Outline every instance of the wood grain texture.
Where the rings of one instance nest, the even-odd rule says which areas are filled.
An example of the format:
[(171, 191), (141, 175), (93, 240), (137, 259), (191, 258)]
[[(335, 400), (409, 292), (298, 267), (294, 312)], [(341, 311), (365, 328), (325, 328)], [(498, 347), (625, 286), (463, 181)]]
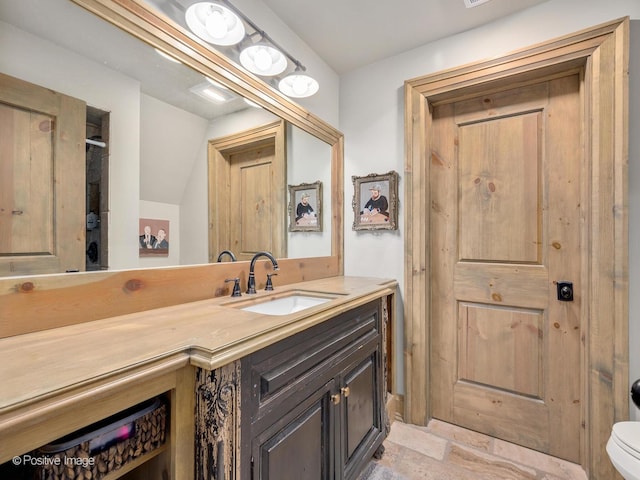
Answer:
[(405, 81), (406, 165), (405, 205), (407, 232), (405, 271), (405, 298), (407, 381), (406, 411), (408, 421), (425, 424), (431, 406), (424, 403), (425, 394), (437, 387), (431, 383), (425, 365), (431, 355), (430, 334), (430, 299), (433, 286), (422, 270), (427, 242), (414, 228), (423, 220), (423, 207), (430, 204), (430, 195), (425, 196), (424, 180), (432, 175), (439, 156), (428, 157), (433, 148), (424, 135), (431, 127), (431, 109), (463, 94), (472, 97), (484, 92), (531, 83), (531, 78), (548, 79), (582, 71), (583, 111), (580, 120), (585, 127), (584, 149), (585, 155), (583, 191), (590, 192), (583, 219), (582, 248), (588, 250), (580, 269), (588, 273), (583, 290), (585, 311), (589, 312), (581, 375), (584, 379), (585, 401), (582, 406), (583, 432), (580, 436), (580, 461), (592, 479), (615, 479), (614, 470), (607, 458), (605, 447), (613, 423), (628, 417), (628, 190), (627, 186), (628, 152), (628, 18), (623, 18), (496, 58)]
[[(0, 338), (15, 335), (100, 319), (211, 298), (230, 296), (232, 284), (224, 281), (230, 278), (240, 278), (242, 289), (246, 290), (249, 267), (249, 262), (226, 262), (189, 267), (146, 269), (109, 272), (87, 272), (82, 274), (21, 277), (0, 279)], [(283, 259), (279, 260), (280, 270), (274, 280), (275, 286), (335, 276), (339, 269), (337, 257), (318, 257), (301, 259)], [(266, 273), (272, 271), (271, 262), (261, 259), (256, 264), (256, 289), (264, 289), (266, 282)]]
[[(169, 392), (171, 408), (169, 462), (164, 454), (156, 467), (162, 469), (169, 463), (175, 479), (190, 478), (193, 471), (195, 365), (207, 370), (216, 370), (256, 351), (358, 307), (395, 293), (395, 282), (368, 278), (334, 277), (292, 285), (293, 290), (332, 292), (337, 298), (318, 308), (283, 316), (267, 316), (228, 307), (234, 299), (225, 297), (169, 307), (0, 339), (0, 376), (4, 384), (0, 394), (0, 438), (11, 438), (13, 442), (0, 442), (0, 463), (155, 395)], [(269, 295), (259, 291), (255, 298)], [(283, 293), (287, 287), (279, 287)]]
[(0, 276), (23, 275), (34, 273), (60, 273), (70, 270), (84, 270), (85, 258), (85, 163), (84, 140), (86, 106), (83, 101), (0, 73), (0, 117), (2, 146), (0, 167), (2, 192), (0, 196)]
[(197, 369), (195, 391), (196, 402), (195, 413), (196, 435), (195, 480), (221, 479), (232, 480), (241, 478), (240, 472), (241, 466), (239, 461), (241, 408), (241, 373), (240, 362), (236, 361), (228, 365), (212, 371)]

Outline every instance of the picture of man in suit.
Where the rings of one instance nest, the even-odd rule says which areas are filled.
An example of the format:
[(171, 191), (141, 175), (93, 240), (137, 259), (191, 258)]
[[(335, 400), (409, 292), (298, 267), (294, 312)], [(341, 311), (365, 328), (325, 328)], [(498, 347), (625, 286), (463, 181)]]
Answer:
[(141, 235), (139, 237), (140, 248), (145, 249), (154, 249), (157, 242), (157, 238), (151, 234), (151, 228), (148, 224), (144, 228), (144, 233)]

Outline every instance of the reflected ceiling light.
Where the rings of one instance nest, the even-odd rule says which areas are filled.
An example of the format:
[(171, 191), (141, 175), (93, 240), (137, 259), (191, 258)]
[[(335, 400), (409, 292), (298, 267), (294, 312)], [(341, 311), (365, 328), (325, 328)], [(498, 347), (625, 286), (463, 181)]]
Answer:
[(264, 76), (274, 76), (283, 72), (287, 66), (287, 59), (284, 54), (272, 46), (262, 43), (258, 43), (245, 48), (240, 54), (240, 63), (248, 70), (253, 73)]
[(226, 90), (222, 90), (218, 89), (207, 82), (195, 86), (190, 89), (191, 92), (211, 102), (218, 104), (226, 103), (234, 98), (234, 96), (230, 91)]
[(308, 97), (315, 94), (319, 89), (319, 85), (317, 81), (311, 77), (297, 70), (295, 72), (280, 80), (278, 87), (281, 92), (290, 97), (301, 98)]
[(215, 45), (228, 46), (234, 45), (240, 42), (245, 36), (245, 28), (241, 19), (233, 12), (229, 8), (214, 2), (201, 2), (190, 5), (185, 14), (185, 19), (188, 26), (197, 36), (206, 41)]
[(222, 103), (226, 101), (225, 97), (211, 88), (207, 88), (202, 91), (205, 95), (206, 95), (212, 99), (217, 102)]

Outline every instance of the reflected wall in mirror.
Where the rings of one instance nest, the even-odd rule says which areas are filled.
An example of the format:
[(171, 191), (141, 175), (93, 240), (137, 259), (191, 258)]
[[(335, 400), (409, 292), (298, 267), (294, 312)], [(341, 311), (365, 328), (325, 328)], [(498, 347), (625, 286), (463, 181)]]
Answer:
[[(91, 145), (92, 155), (101, 159), (102, 179), (98, 187), (88, 174), (81, 196), (85, 198), (86, 208), (82, 219), (87, 228), (73, 236), (83, 235), (86, 265), (68, 266), (64, 270), (117, 269), (206, 263), (220, 252), (209, 252), (210, 229), (221, 228), (208, 220), (207, 147), (209, 141), (271, 123), (280, 118), (264, 109), (249, 105), (231, 90), (212, 85), (202, 73), (159, 56), (152, 47), (68, 0), (21, 0), (0, 0), (0, 72), (81, 100), (87, 104), (88, 136), (104, 143), (104, 147)], [(327, 195), (332, 191), (332, 146), (288, 121), (286, 125), (286, 178), (281, 187), (286, 192), (286, 185), (322, 180)], [(286, 233), (286, 200), (281, 212), (286, 256), (291, 258), (335, 255), (335, 232), (331, 232), (332, 202), (325, 198), (325, 232), (311, 232), (293, 237)], [(172, 247), (167, 258), (140, 258), (135, 238), (138, 234), (138, 222), (140, 217), (166, 219), (172, 224)], [(202, 97), (207, 88), (216, 88), (225, 101), (217, 104)], [(50, 273), (36, 268), (22, 271), (13, 270), (2, 274)], [(93, 212), (99, 220), (85, 216)], [(60, 234), (53, 239), (59, 242), (64, 237)], [(224, 248), (233, 250), (233, 244)]]

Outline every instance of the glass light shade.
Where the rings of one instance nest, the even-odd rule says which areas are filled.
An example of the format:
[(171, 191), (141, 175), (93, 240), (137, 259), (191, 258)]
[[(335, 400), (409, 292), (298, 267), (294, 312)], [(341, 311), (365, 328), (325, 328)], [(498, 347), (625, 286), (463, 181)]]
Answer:
[(201, 2), (190, 5), (185, 14), (185, 19), (188, 26), (195, 35), (204, 40), (215, 45), (226, 46), (234, 45), (242, 41), (245, 35), (245, 28), (241, 19), (233, 12), (225, 6), (212, 2)]
[(245, 48), (241, 53), (239, 58), (242, 65), (249, 71), (258, 75), (267, 76), (273, 76), (281, 73), (287, 68), (287, 59), (280, 51), (268, 45), (259, 43)]
[(319, 90), (319, 85), (317, 81), (308, 75), (297, 73), (293, 73), (282, 79), (279, 83), (279, 90), (286, 95), (290, 97), (301, 98), (312, 96)]

